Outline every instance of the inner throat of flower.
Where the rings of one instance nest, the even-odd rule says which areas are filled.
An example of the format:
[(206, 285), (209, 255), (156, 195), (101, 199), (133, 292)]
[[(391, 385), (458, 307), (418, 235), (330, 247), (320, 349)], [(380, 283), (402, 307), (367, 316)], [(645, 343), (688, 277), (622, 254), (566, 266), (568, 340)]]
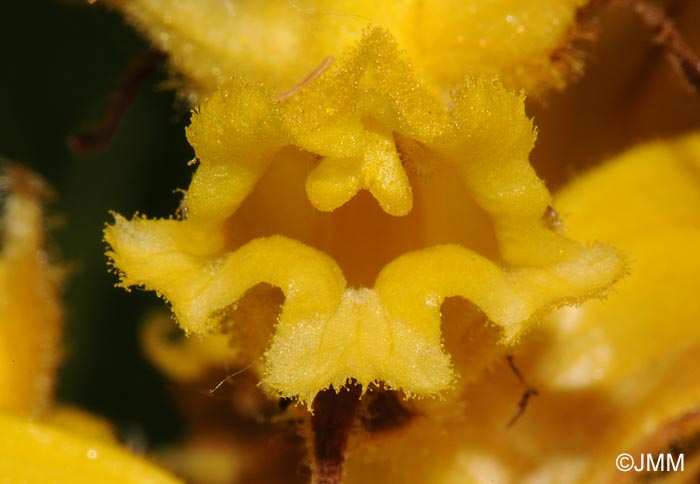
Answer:
[(279, 235), (299, 241), (328, 255), (337, 263), (350, 287), (372, 287), (381, 270), (390, 262), (403, 254), (442, 244), (455, 244), (468, 247), (484, 257), (495, 260), (499, 257), (493, 227), (487, 213), (476, 204), (465, 190), (455, 170), (449, 166), (437, 168), (428, 166), (430, 153), (423, 149), (421, 158), (397, 144), (402, 154), (402, 165), (412, 188), (412, 209), (404, 216), (389, 215), (368, 190), (361, 190), (345, 203), (331, 211), (319, 211), (308, 199), (305, 183), (309, 176), (323, 161), (313, 154), (291, 147), (282, 150), (271, 163), (270, 167), (237, 211), (225, 223), (226, 251), (234, 251), (254, 239)]

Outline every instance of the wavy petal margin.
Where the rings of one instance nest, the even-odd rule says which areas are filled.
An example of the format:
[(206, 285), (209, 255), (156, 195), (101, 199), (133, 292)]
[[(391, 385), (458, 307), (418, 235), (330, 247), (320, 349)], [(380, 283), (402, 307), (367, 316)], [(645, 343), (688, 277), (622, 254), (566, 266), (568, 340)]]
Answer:
[[(121, 274), (123, 287), (142, 286), (156, 291), (169, 301), (179, 323), (185, 330), (203, 334), (219, 330), (224, 312), (249, 290), (262, 282), (281, 288), (286, 298), (263, 362), (263, 383), (279, 394), (311, 403), (316, 393), (332, 385), (337, 389), (353, 378), (365, 387), (376, 382), (416, 396), (434, 395), (448, 389), (456, 379), (441, 341), (440, 305), (447, 296), (462, 296), (470, 300), (503, 330), (502, 343), (511, 345), (547, 308), (600, 294), (624, 273), (624, 263), (614, 248), (598, 245), (586, 248), (549, 229), (543, 220), (551, 197), (527, 160), (536, 135), (524, 111), (522, 96), (509, 93), (496, 81), (471, 81), (455, 94), (449, 109), (416, 80), (408, 63), (389, 34), (377, 29), (369, 31), (357, 46), (319, 78), (289, 98), (279, 99), (263, 87), (239, 82), (219, 91), (195, 114), (188, 135), (201, 162), (186, 197), (188, 216), (185, 220), (116, 219), (105, 231), (112, 261)], [(430, 152), (437, 162), (452, 166), (462, 179), (466, 193), (491, 217), (505, 267), (464, 246), (452, 244), (430, 247), (400, 256), (378, 273), (374, 288), (348, 288), (340, 264), (321, 251), (282, 235), (257, 238), (232, 248), (226, 223), (278, 155), (291, 145), (321, 160), (306, 181), (310, 201), (318, 210), (332, 210), (346, 203), (360, 188), (369, 191), (389, 216), (406, 216), (413, 204), (408, 177), (396, 152), (396, 135), (412, 140)]]

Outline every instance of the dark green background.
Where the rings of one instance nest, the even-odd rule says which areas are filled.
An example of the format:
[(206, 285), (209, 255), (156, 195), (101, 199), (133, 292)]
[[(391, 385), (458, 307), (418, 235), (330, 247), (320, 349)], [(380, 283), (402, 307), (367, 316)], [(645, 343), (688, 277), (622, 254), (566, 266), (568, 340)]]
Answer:
[(127, 112), (112, 142), (99, 154), (81, 157), (71, 154), (65, 140), (70, 133), (97, 124), (108, 104), (109, 97), (137, 60), (147, 52), (148, 46), (118, 15), (101, 5), (89, 6), (77, 1), (5, 1), (0, 11), (0, 157), (27, 165), (46, 179), (59, 195), (49, 208), (65, 220), (52, 234), (52, 244), (57, 247), (62, 261), (74, 267), (66, 285), (65, 357), (58, 388), (58, 398), (110, 418), (124, 434), (144, 432), (149, 444), (176, 436), (179, 423), (168, 401), (168, 382), (143, 358), (138, 341), (138, 328), (147, 309), (163, 305), (150, 293), (135, 290), (130, 293), (114, 287), (116, 276), (108, 273), (102, 231), (111, 210), (130, 216), (137, 211), (152, 216), (167, 216), (175, 211), (179, 198), (172, 189), (188, 186), (192, 170), (186, 164), (193, 156), (183, 133), (190, 114), (162, 84), (168, 78), (163, 67), (152, 74)]

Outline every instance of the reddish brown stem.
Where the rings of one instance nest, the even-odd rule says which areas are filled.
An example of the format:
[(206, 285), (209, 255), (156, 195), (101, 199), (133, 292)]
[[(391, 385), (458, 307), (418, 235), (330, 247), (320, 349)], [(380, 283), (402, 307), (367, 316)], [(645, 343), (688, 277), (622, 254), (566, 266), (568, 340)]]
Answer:
[(138, 92), (153, 71), (166, 57), (159, 51), (151, 50), (139, 59), (120, 86), (113, 92), (109, 104), (101, 121), (93, 128), (87, 131), (69, 135), (68, 144), (74, 154), (84, 156), (104, 150), (111, 140), (119, 125)]
[(670, 62), (678, 71), (681, 77), (686, 80), (692, 90), (700, 94), (700, 59), (688, 45), (667, 14), (658, 6), (647, 0), (618, 0), (613, 3), (635, 13), (642, 23), (646, 27), (654, 33), (653, 41), (662, 48)]
[(314, 468), (312, 484), (341, 484), (347, 443), (360, 401), (361, 387), (355, 383), (341, 389), (337, 394), (333, 388), (320, 392), (313, 401), (313, 414), (311, 420), (313, 439), (313, 454)]

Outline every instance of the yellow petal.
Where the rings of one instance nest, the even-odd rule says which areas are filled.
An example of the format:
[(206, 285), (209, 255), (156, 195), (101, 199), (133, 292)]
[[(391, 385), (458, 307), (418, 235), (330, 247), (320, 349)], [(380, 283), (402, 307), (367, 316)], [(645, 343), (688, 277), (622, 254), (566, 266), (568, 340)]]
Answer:
[(685, 472), (665, 472), (653, 476), (682, 479), (699, 468), (694, 448), (700, 425), (697, 412), (700, 394), (697, 378), (700, 341), (697, 283), (700, 266), (697, 250), (700, 244), (700, 133), (672, 141), (653, 143), (630, 150), (573, 183), (556, 197), (556, 206), (569, 235), (613, 242), (629, 255), (630, 272), (603, 301), (590, 301), (552, 313), (517, 349), (516, 362), (527, 383), (539, 391), (514, 426), (507, 428), (525, 388), (504, 360), (494, 363), (490, 372), (445, 403), (418, 407), (411, 421), (397, 432), (372, 435), (348, 455), (347, 482), (484, 482), (517, 483), (522, 482), (603, 483), (616, 482), (623, 476), (640, 477), (638, 472), (623, 474), (614, 467), (618, 454), (627, 452), (639, 461), (640, 454), (685, 456)]
[(106, 484), (174, 484), (181, 482), (146, 461), (133, 455), (109, 443), (72, 434), (64, 430), (29, 420), (0, 414), (0, 466), (3, 482), (18, 484), (41, 484), (49, 482), (59, 484), (101, 483)]
[(158, 48), (168, 53), (175, 69), (186, 77), (190, 93), (210, 93), (233, 76), (242, 76), (249, 80), (262, 81), (280, 91), (294, 86), (329, 55), (337, 56), (359, 39), (367, 26), (377, 26), (389, 30), (407, 51), (425, 77), (446, 94), (451, 86), (459, 85), (465, 76), (498, 76), (507, 86), (536, 92), (548, 87), (562, 88), (569, 77), (581, 67), (570, 44), (579, 33), (576, 17), (578, 10), (588, 5), (586, 0), (550, 0), (535, 2), (504, 0), (485, 2), (455, 2), (440, 0), (422, 2), (405, 0), (381, 2), (324, 0), (233, 2), (222, 0), (111, 0), (130, 20), (147, 34)]
[(172, 321), (168, 315), (159, 313), (150, 317), (147, 321), (141, 335), (142, 345), (146, 354), (152, 363), (172, 379), (180, 381), (190, 381), (195, 380), (204, 374), (212, 367), (224, 367), (236, 361), (238, 350), (229, 346), (229, 336), (225, 334), (208, 334), (206, 338), (190, 338), (182, 337), (175, 339), (172, 332), (179, 329), (173, 327)]
[(31, 415), (39, 415), (49, 406), (52, 396), (56, 369), (60, 356), (60, 338), (62, 318), (62, 310), (59, 300), (61, 271), (50, 264), (48, 256), (44, 249), (44, 232), (45, 222), (42, 205), (42, 197), (47, 190), (39, 179), (32, 174), (17, 166), (9, 166), (4, 169), (1, 182), (5, 191), (4, 211), (2, 215), (3, 241), (0, 256), (0, 351), (0, 409)]
[(111, 423), (95, 415), (86, 412), (72, 406), (58, 405), (51, 408), (49, 412), (43, 416), (41, 422), (53, 427), (62, 429), (73, 434), (88, 438), (92, 440), (101, 441), (115, 445), (117, 441), (115, 429)]
[(558, 196), (556, 206), (567, 218), (568, 231), (576, 236), (608, 241), (623, 249), (630, 258), (630, 276), (617, 286), (614, 297), (604, 303), (588, 303), (580, 307), (563, 309), (555, 318), (554, 332), (557, 343), (541, 365), (552, 384), (568, 386), (617, 385), (618, 380), (647, 366), (653, 367), (661, 356), (693, 345), (700, 335), (695, 322), (700, 312), (700, 304), (695, 296), (697, 276), (700, 271), (700, 260), (696, 255), (700, 240), (700, 215), (696, 209), (700, 204), (700, 135), (695, 134), (672, 142), (654, 143), (633, 149), (573, 184)]
[(693, 134), (670, 141), (649, 143), (627, 151), (574, 183), (557, 195), (556, 206), (566, 218), (568, 233), (575, 237), (590, 237), (618, 242), (637, 239), (642, 234), (646, 236), (667, 228), (700, 227), (700, 214), (696, 209), (700, 201), (700, 155), (700, 135)]

